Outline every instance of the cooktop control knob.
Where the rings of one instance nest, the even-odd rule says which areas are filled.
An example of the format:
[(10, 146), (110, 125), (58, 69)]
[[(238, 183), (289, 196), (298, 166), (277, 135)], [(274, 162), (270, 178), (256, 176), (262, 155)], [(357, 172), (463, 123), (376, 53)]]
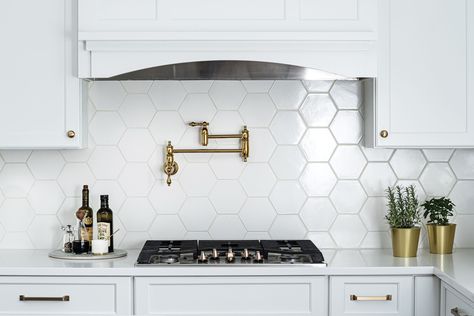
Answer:
[(219, 257), (217, 249), (214, 248), (213, 250), (212, 248), (212, 252), (211, 259), (215, 260), (219, 260)]
[(208, 261), (207, 257), (204, 251), (201, 251), (200, 256), (199, 254), (198, 260), (199, 262), (204, 263)]
[(258, 263), (263, 263), (263, 258), (260, 252), (261, 251), (256, 251), (255, 258), (255, 260), (254, 261)]
[(233, 262), (235, 258), (234, 252), (233, 252), (232, 248), (229, 248), (227, 254), (226, 253), (226, 258), (227, 262)]
[(251, 258), (250, 257), (249, 252), (247, 248), (246, 248), (242, 251), (241, 256), (243, 260), (247, 260)]

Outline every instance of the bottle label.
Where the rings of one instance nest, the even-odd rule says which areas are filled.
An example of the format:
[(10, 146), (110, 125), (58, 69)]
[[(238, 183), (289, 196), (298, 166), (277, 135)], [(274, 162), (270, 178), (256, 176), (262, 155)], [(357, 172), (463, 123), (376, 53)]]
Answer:
[(90, 226), (93, 224), (93, 218), (86, 215), (83, 220), (85, 225)]
[(110, 247), (110, 238), (109, 238), (111, 233), (110, 230), (110, 223), (104, 222), (98, 222), (97, 225), (98, 237), (99, 241), (101, 239), (108, 239), (108, 244)]
[(85, 240), (92, 241), (93, 237), (93, 231), (92, 227), (83, 227), (85, 228), (81, 228), (81, 240)]

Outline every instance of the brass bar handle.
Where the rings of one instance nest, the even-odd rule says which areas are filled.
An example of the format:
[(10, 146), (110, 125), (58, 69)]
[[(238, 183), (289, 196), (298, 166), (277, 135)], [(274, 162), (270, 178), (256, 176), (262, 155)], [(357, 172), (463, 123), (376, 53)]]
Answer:
[(29, 297), (24, 295), (20, 295), (19, 297), (19, 301), (59, 301), (66, 302), (70, 301), (70, 297), (69, 295), (65, 295), (61, 297)]
[(350, 300), (353, 301), (392, 301), (392, 295), (376, 296), (366, 296), (350, 295)]
[(457, 316), (470, 316), (466, 314), (461, 312), (458, 307), (454, 307), (456, 308), (452, 308), (450, 311), (452, 315)]
[(241, 139), (242, 137), (242, 135), (240, 134), (212, 134), (208, 135), (208, 138), (215, 139), (231, 139), (229, 138)]

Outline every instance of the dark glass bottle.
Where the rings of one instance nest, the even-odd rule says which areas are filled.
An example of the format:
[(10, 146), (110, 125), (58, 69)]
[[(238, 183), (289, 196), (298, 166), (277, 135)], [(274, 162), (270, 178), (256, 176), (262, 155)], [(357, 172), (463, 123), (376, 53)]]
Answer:
[(93, 211), (89, 204), (89, 192), (88, 185), (84, 185), (82, 192), (82, 206), (78, 210), (78, 212), (82, 212), (84, 214), (83, 221), (84, 226), (80, 228), (81, 230), (80, 232), (81, 240), (88, 240), (90, 245), (93, 238)]
[(101, 195), (100, 198), (101, 202), (101, 206), (97, 213), (97, 221), (98, 239), (109, 239), (109, 252), (113, 252), (114, 247), (113, 246), (113, 236), (110, 235), (113, 233), (113, 215), (112, 211), (109, 207), (108, 195)]

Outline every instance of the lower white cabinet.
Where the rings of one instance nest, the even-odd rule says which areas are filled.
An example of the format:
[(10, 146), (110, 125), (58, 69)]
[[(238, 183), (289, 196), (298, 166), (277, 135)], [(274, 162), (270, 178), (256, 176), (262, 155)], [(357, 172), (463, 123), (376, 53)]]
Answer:
[(132, 315), (132, 277), (0, 277), (0, 315), (126, 315)]
[(406, 316), (413, 315), (414, 287), (413, 276), (335, 276), (330, 278), (330, 316), (357, 315), (359, 316), (364, 315), (379, 316), (377, 315)]
[(474, 316), (474, 303), (468, 299), (460, 293), (452, 288), (450, 286), (443, 282), (441, 286), (441, 316)]
[(175, 316), (190, 315), (221, 315), (231, 316), (244, 315), (248, 316), (263, 315), (327, 316), (327, 296), (328, 280), (326, 276), (284, 276), (226, 277), (135, 277), (134, 299), (135, 315), (171, 315)]

